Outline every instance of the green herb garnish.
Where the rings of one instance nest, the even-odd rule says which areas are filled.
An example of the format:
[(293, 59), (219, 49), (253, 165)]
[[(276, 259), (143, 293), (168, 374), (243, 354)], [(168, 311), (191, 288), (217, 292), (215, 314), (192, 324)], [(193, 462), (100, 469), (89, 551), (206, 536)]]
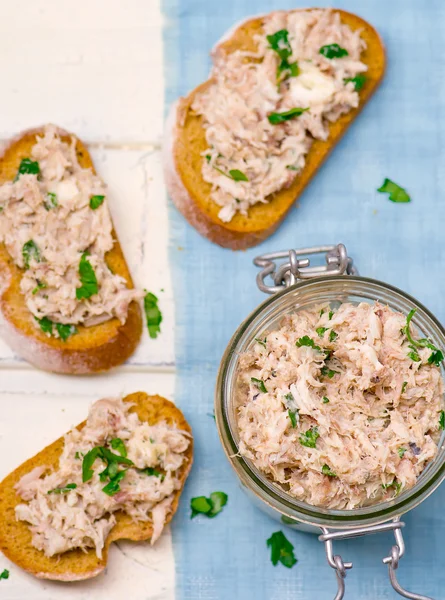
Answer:
[(325, 45), (320, 48), (319, 53), (326, 57), (330, 59), (335, 58), (339, 58), (349, 55), (348, 51), (340, 46), (336, 43), (334, 43), (329, 45)]
[(297, 348), (298, 347), (307, 346), (305, 347), (310, 347), (320, 352), (322, 351), (320, 347), (321, 346), (316, 345), (313, 339), (306, 335), (306, 336), (301, 337), (296, 343)]
[(333, 472), (327, 464), (324, 464), (322, 468), (322, 474), (323, 474), (330, 477), (337, 477), (336, 473)]
[(428, 359), (428, 364), (433, 364), (439, 368), (444, 359), (444, 356), (442, 351), (438, 349), (437, 349), (433, 351)]
[(22, 250), (22, 255), (24, 263), (24, 269), (28, 269), (30, 265), (30, 262), (33, 258), (37, 262), (42, 262), (42, 259), (39, 248), (33, 240), (30, 240), (24, 244)]
[(395, 495), (398, 495), (402, 487), (402, 484), (396, 481), (398, 480), (394, 479), (391, 483), (386, 484), (382, 484), (382, 489), (386, 491), (387, 490), (391, 488), (394, 488), (395, 492)]
[(257, 378), (251, 377), (251, 382), (257, 387), (259, 391), (263, 393), (267, 393), (267, 389), (266, 389), (264, 381)]
[(212, 518), (219, 514), (227, 503), (229, 497), (223, 492), (212, 492), (209, 498), (203, 496), (192, 498), (190, 503), (191, 513), (191, 518), (194, 518), (198, 514), (205, 514), (207, 517)]
[(408, 384), (407, 380), (406, 382), (405, 380), (402, 385), (401, 391), (402, 395), (405, 391)]
[(316, 333), (317, 333), (319, 337), (323, 337), (325, 332), (329, 329), (324, 327), (318, 327), (320, 328), (316, 328)]
[(113, 478), (111, 478), (109, 483), (101, 489), (107, 495), (111, 496), (115, 495), (120, 489), (120, 482), (124, 477), (127, 471), (123, 470), (117, 473)]
[(42, 319), (38, 319), (36, 316), (35, 319), (38, 322), (41, 329), (44, 333), (47, 333), (52, 334), (53, 326), (53, 322), (47, 317), (43, 317)]
[(411, 201), (411, 199), (409, 195), (404, 188), (400, 187), (399, 185), (387, 178), (386, 177), (381, 187), (377, 189), (378, 192), (383, 193), (389, 193), (389, 200), (396, 203), (407, 203)]
[(299, 440), (301, 444), (306, 447), (312, 448), (316, 448), (316, 443), (318, 438), (320, 437), (318, 431), (318, 427), (313, 427), (307, 431), (303, 434), (300, 434)]
[(40, 175), (40, 167), (38, 161), (33, 161), (29, 158), (22, 159), (16, 176), (14, 181), (17, 181), (21, 174), (29, 174)]
[(344, 83), (352, 82), (354, 85), (356, 91), (360, 91), (363, 87), (365, 83), (367, 78), (364, 74), (358, 74), (358, 75), (352, 78), (348, 78), (344, 79)]
[(1, 579), (5, 580), (9, 579), (9, 574), (10, 576), (9, 570), (5, 569), (0, 573), (0, 581)]
[(113, 449), (117, 451), (122, 457), (127, 457), (127, 452), (126, 447), (122, 439), (118, 438), (115, 438), (111, 440), (110, 444), (112, 448)]
[(331, 320), (334, 314), (334, 313), (333, 311), (329, 311), (328, 317), (330, 321)]
[(242, 171), (235, 169), (229, 171), (229, 174), (232, 179), (237, 182), (238, 181), (249, 181), (249, 180), (245, 174)]
[(292, 49), (288, 39), (289, 32), (284, 29), (278, 31), (272, 35), (268, 35), (267, 39), (270, 45), (270, 48), (276, 52), (281, 60), (277, 68), (277, 78), (278, 84), (290, 77), (296, 77), (299, 73), (299, 68), (297, 62), (289, 63), (288, 59), (292, 54)]
[(330, 402), (329, 398), (325, 396), (323, 396), (322, 400), (324, 404), (326, 404)]
[(329, 339), (331, 343), (332, 342), (335, 341), (338, 336), (338, 334), (334, 331), (332, 329), (329, 335)]
[(47, 199), (44, 203), (44, 206), (47, 211), (52, 210), (50, 209), (54, 208), (58, 207), (58, 202), (56, 194), (48, 191), (47, 195)]
[(403, 334), (405, 334), (410, 344), (410, 348), (414, 351), (407, 355), (417, 362), (421, 361), (415, 347), (428, 348), (432, 350), (432, 352), (427, 362), (430, 364), (434, 364), (439, 367), (444, 358), (443, 352), (434, 345), (431, 341), (426, 338), (423, 338), (416, 340), (412, 337), (410, 330), (410, 323), (417, 309), (412, 309), (407, 316), (405, 327), (401, 330)]
[(152, 293), (145, 290), (144, 303), (144, 309), (146, 317), (148, 332), (151, 339), (156, 339), (161, 330), (160, 325), (163, 319), (162, 314), (158, 306), (158, 298)]
[[(118, 464), (122, 464), (130, 466), (134, 466), (133, 462), (127, 458), (113, 453), (103, 446), (96, 446), (86, 453), (83, 458), (82, 469), (82, 478), (83, 482), (89, 481), (93, 476), (94, 472), (92, 468), (96, 459), (99, 458), (107, 464), (107, 468), (109, 469), (111, 465)], [(116, 470), (114, 465), (111, 470)]]
[(56, 329), (58, 333), (58, 334), (62, 341), (66, 341), (70, 336), (77, 333), (77, 328), (73, 325), (68, 324), (56, 323)]
[(275, 125), (283, 123), (292, 119), (299, 116), (305, 112), (309, 110), (309, 107), (305, 108), (296, 107), (287, 111), (281, 112), (280, 113), (276, 112), (271, 113), (268, 115), (268, 119), (271, 124)]
[(321, 374), (324, 376), (328, 376), (331, 380), (338, 372), (328, 368), (328, 367), (325, 366), (321, 368)]
[(445, 412), (443, 409), (440, 413), (439, 424), (439, 428), (443, 430), (445, 429)]
[(398, 454), (401, 459), (403, 458), (405, 453), (406, 453), (407, 449), (403, 447), (400, 447), (398, 450)]
[(93, 268), (88, 260), (89, 252), (87, 251), (82, 254), (79, 265), (79, 269), (78, 269), (81, 285), (82, 286), (76, 289), (76, 298), (79, 300), (84, 299), (88, 299), (92, 296), (98, 293), (98, 282)]
[(32, 291), (32, 295), (34, 295), (38, 293), (38, 291), (47, 287), (46, 283), (42, 282), (37, 280), (37, 285)]
[(267, 338), (264, 338), (264, 340), (262, 340), (258, 338), (254, 338), (256, 342), (263, 346), (265, 349), (266, 347)]
[(47, 494), (62, 494), (67, 493), (77, 488), (77, 484), (73, 483), (70, 483), (65, 486), (60, 488), (54, 488), (54, 489), (47, 492)]
[(165, 478), (165, 474), (164, 474), (160, 471), (158, 469), (151, 467), (149, 467), (144, 469), (143, 468), (142, 472), (149, 476), (154, 476), (160, 478), (161, 483)]
[(275, 567), (279, 562), (284, 566), (291, 569), (297, 562), (294, 553), (294, 547), (288, 540), (282, 531), (278, 531), (273, 533), (266, 543), (271, 550), (271, 562)]
[(421, 360), (420, 356), (419, 355), (416, 351), (412, 350), (414, 351), (409, 352), (407, 356), (413, 360), (415, 362), (420, 362)]
[(294, 399), (293, 394), (289, 392), (290, 393), (285, 394), (284, 398), (288, 401), (290, 402), (294, 401)]
[(292, 428), (294, 428), (297, 426), (298, 420), (298, 413), (299, 413), (298, 409), (294, 411), (288, 409), (288, 415), (291, 422)]
[(90, 199), (89, 204), (91, 209), (95, 210), (103, 204), (105, 197), (104, 195), (94, 195), (90, 197)]

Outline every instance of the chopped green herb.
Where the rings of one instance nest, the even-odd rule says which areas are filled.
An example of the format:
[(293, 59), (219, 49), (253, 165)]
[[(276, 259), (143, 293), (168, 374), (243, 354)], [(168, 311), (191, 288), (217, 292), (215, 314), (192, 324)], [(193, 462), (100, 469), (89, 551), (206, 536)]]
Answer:
[(319, 53), (326, 57), (330, 59), (335, 58), (339, 58), (349, 55), (348, 51), (340, 46), (336, 43), (334, 43), (329, 45), (325, 45), (320, 48)]
[(266, 348), (266, 346), (267, 338), (264, 338), (264, 340), (258, 339), (260, 338), (255, 338), (255, 341), (261, 345), (265, 348)]
[(325, 310), (323, 309), (321, 309), (319, 314), (320, 318), (321, 318), (321, 317), (325, 312)]
[(321, 374), (324, 376), (328, 376), (331, 380), (338, 372), (328, 368), (328, 367), (325, 366), (321, 368)]
[(331, 343), (332, 342), (335, 341), (338, 336), (338, 334), (334, 331), (332, 329), (329, 335), (329, 339)]
[(158, 306), (158, 298), (152, 293), (145, 290), (144, 303), (144, 309), (146, 317), (148, 331), (151, 339), (156, 339), (158, 335), (161, 331), (160, 325), (163, 319), (162, 314)]
[(227, 504), (228, 496), (223, 492), (212, 492), (209, 498), (203, 496), (192, 498), (190, 503), (191, 511), (191, 518), (194, 518), (198, 514), (206, 514), (210, 519), (214, 517), (222, 511), (223, 507)]
[(271, 35), (267, 35), (267, 40), (270, 44), (270, 48), (276, 52), (282, 60), (288, 58), (292, 53), (292, 49), (288, 37), (289, 33), (287, 29), (282, 29)]
[(412, 351), (408, 353), (408, 357), (412, 359), (415, 362), (419, 362), (422, 360), (416, 351)]
[(274, 125), (280, 124), (299, 116), (305, 112), (309, 110), (309, 108), (303, 108), (297, 107), (283, 112), (277, 113), (279, 112), (269, 113), (268, 118), (269, 122)]
[(336, 473), (333, 472), (327, 464), (324, 464), (322, 468), (322, 474), (323, 474), (330, 477), (337, 477)]
[(78, 451), (76, 451), (75, 455), (75, 459), (80, 460), (81, 456), (81, 453)]
[(400, 187), (399, 185), (387, 178), (386, 177), (381, 187), (377, 189), (378, 192), (383, 193), (389, 193), (389, 200), (396, 203), (407, 203), (411, 201), (411, 199), (409, 195), (404, 188)]
[(32, 295), (34, 295), (38, 293), (38, 291), (47, 287), (46, 283), (42, 282), (37, 280), (37, 285), (32, 291)]
[(288, 165), (285, 167), (289, 170), (294, 171), (298, 171), (301, 170), (297, 167), (293, 165)]
[(289, 418), (291, 422), (292, 428), (294, 428), (297, 426), (298, 420), (298, 415), (299, 411), (297, 410), (293, 411), (289, 409), (288, 408), (288, 412)]
[(234, 181), (249, 181), (249, 180), (245, 174), (241, 171), (236, 169), (229, 170), (229, 174)]
[(316, 328), (316, 333), (317, 333), (319, 337), (323, 337), (325, 332), (329, 329), (324, 327), (318, 327), (320, 328)]
[(445, 412), (443, 409), (440, 413), (439, 424), (439, 428), (443, 430), (445, 429)]
[(14, 181), (17, 181), (21, 174), (27, 174), (40, 175), (40, 167), (38, 161), (33, 161), (29, 158), (22, 159), (16, 176)]
[(28, 269), (30, 265), (30, 262), (33, 258), (37, 262), (42, 262), (42, 259), (39, 248), (33, 240), (30, 240), (24, 244), (22, 250), (22, 255), (24, 263), (24, 269)]
[(395, 495), (398, 495), (402, 487), (402, 484), (396, 481), (398, 480), (394, 479), (391, 483), (383, 484), (382, 485), (382, 489), (386, 491), (387, 490), (393, 488), (394, 488), (395, 492)]
[(251, 377), (251, 382), (257, 387), (259, 391), (263, 393), (267, 393), (267, 390), (265, 386), (264, 381), (253, 377)]
[(328, 317), (330, 321), (331, 320), (334, 314), (334, 313), (333, 311), (329, 311)]
[(206, 156), (205, 154), (205, 157), (208, 163), (209, 161), (210, 163), (211, 158), (211, 155), (207, 154)]
[(323, 396), (322, 400), (324, 404), (326, 404), (330, 402), (329, 398), (325, 396)]
[(76, 289), (76, 297), (78, 300), (87, 299), (98, 293), (98, 282), (93, 268), (88, 260), (89, 252), (87, 251), (82, 254), (79, 265), (79, 269), (78, 269), (81, 285), (82, 286)]
[(112, 448), (113, 449), (117, 451), (122, 457), (127, 457), (127, 452), (126, 447), (122, 439), (118, 438), (115, 438), (111, 440), (110, 444)]
[(47, 199), (44, 203), (44, 206), (47, 211), (51, 210), (52, 208), (56, 208), (58, 205), (57, 195), (55, 193), (49, 192), (47, 194)]
[(321, 346), (316, 345), (313, 339), (306, 335), (302, 337), (296, 342), (296, 346), (299, 347), (305, 346), (310, 347), (320, 352), (322, 351), (320, 347)]
[(280, 83), (291, 77), (295, 77), (299, 75), (300, 71), (299, 67), (297, 62), (289, 63), (287, 59), (283, 59), (280, 63), (277, 68), (277, 79), (278, 83)]
[[(417, 309), (412, 309), (408, 314), (405, 327), (400, 332), (405, 335), (410, 343), (410, 348), (414, 351), (408, 355), (417, 362), (421, 361), (415, 347), (428, 348), (433, 351), (427, 361), (430, 364), (434, 364), (439, 367), (444, 358), (443, 352), (439, 349), (427, 338), (423, 338), (416, 340), (412, 337), (410, 330), (410, 323)], [(414, 355), (418, 358), (413, 358)]]
[(106, 495), (112, 496), (116, 494), (120, 489), (120, 482), (124, 477), (127, 471), (123, 470), (117, 473), (110, 481), (106, 486), (101, 489)]
[(161, 483), (165, 478), (165, 474), (155, 468), (149, 467), (142, 470), (146, 475), (150, 476), (154, 476), (160, 478)]
[(278, 531), (273, 533), (266, 543), (271, 550), (271, 562), (275, 567), (279, 562), (284, 566), (291, 569), (297, 562), (294, 553), (294, 547), (288, 540), (282, 531)]
[[(86, 453), (83, 458), (82, 469), (82, 478), (83, 482), (89, 481), (93, 476), (94, 472), (92, 467), (96, 459), (99, 458), (107, 464), (108, 470), (113, 463), (120, 464), (124, 464), (130, 466), (134, 466), (133, 462), (127, 458), (113, 453), (103, 446), (96, 446)], [(112, 470), (116, 470), (113, 465)]]
[(363, 87), (365, 83), (367, 78), (364, 74), (358, 74), (358, 75), (352, 78), (347, 78), (343, 80), (345, 84), (349, 82), (353, 83), (356, 91), (360, 91)]
[(292, 393), (288, 392), (290, 393), (285, 394), (284, 398), (288, 401), (291, 402), (295, 401), (294, 400), (294, 397)]
[(319, 437), (318, 429), (317, 427), (313, 427), (307, 431), (303, 434), (300, 434), (300, 436), (299, 440), (301, 444), (302, 445), (306, 447), (312, 448), (316, 448), (316, 444), (317, 440)]
[(41, 318), (43, 319), (38, 319), (36, 316), (35, 319), (38, 322), (41, 329), (44, 333), (47, 333), (52, 334), (53, 326), (53, 322), (49, 319), (46, 317)]
[(5, 569), (0, 573), (0, 581), (1, 579), (5, 580), (9, 579), (9, 574), (10, 576), (9, 570)]
[(94, 195), (90, 197), (90, 201), (89, 204), (91, 209), (95, 210), (103, 204), (105, 197), (104, 195)]
[(403, 458), (405, 453), (406, 453), (407, 449), (403, 447), (400, 447), (398, 450), (398, 454), (400, 458)]
[(77, 333), (77, 328), (73, 325), (68, 324), (56, 323), (56, 329), (62, 341), (66, 341), (70, 336), (76, 333)]
[(47, 494), (62, 494), (67, 493), (77, 488), (77, 484), (73, 483), (70, 483), (65, 486), (60, 488), (54, 488), (54, 489), (47, 492)]
[(437, 350), (433, 351), (428, 359), (428, 364), (433, 364), (438, 367), (440, 367), (441, 363), (443, 362), (444, 358), (443, 352), (441, 350), (435, 349)]
[(407, 380), (406, 382), (405, 380), (402, 385), (401, 391), (402, 395), (405, 391), (408, 384)]

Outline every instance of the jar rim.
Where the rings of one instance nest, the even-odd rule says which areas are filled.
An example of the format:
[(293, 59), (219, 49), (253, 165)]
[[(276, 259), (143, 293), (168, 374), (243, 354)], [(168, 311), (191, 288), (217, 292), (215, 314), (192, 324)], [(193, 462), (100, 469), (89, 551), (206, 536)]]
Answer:
[[(227, 397), (230, 374), (229, 370), (233, 365), (239, 352), (238, 348), (246, 339), (250, 326), (265, 313), (268, 308), (283, 303), (287, 297), (301, 290), (333, 283), (340, 286), (338, 291), (345, 293), (345, 285), (357, 284), (381, 289), (394, 298), (400, 298), (417, 309), (418, 313), (425, 317), (425, 321), (435, 329), (445, 348), (445, 329), (434, 315), (417, 299), (396, 287), (379, 280), (355, 275), (335, 276), (322, 276), (312, 279), (301, 281), (266, 299), (243, 321), (233, 335), (223, 355), (218, 372), (215, 394), (215, 415), (218, 432), (225, 453), (241, 482), (266, 504), (277, 510), (284, 516), (306, 524), (324, 527), (331, 526), (346, 528), (360, 525), (377, 524), (399, 516), (417, 506), (437, 488), (445, 477), (445, 455), (444, 432), (438, 446), (438, 453), (422, 472), (414, 486), (391, 500), (359, 508), (347, 510), (327, 509), (301, 502), (274, 483), (258, 470), (249, 459), (241, 456), (227, 410), (232, 399)], [(318, 301), (315, 295), (313, 301)], [(444, 372), (442, 364), (442, 377)]]

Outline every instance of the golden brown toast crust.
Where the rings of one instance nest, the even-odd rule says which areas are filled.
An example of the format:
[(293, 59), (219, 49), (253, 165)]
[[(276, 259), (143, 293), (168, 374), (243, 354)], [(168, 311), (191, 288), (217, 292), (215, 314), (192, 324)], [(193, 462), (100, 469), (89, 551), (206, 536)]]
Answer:
[[(66, 342), (48, 336), (35, 326), (31, 312), (27, 308), (24, 297), (20, 290), (20, 283), (23, 271), (14, 264), (4, 244), (0, 244), (0, 334), (14, 351), (36, 367), (52, 372), (74, 374), (84, 374), (107, 370), (124, 362), (134, 352), (142, 333), (142, 317), (139, 305), (135, 302), (130, 305), (127, 320), (123, 326), (116, 317), (93, 327), (78, 326), (78, 333), (69, 337)], [(12, 140), (0, 155), (0, 185), (15, 178), (21, 159), (29, 156), (37, 135), (43, 135), (43, 128), (27, 131)], [(114, 247), (106, 255), (106, 262), (114, 272), (122, 276), (127, 282), (128, 287), (133, 288), (133, 283), (121, 248), (113, 230)], [(76, 149), (79, 162), (82, 167), (91, 169), (95, 172), (90, 154), (81, 141), (76, 138)], [(73, 135), (60, 129), (58, 131), (64, 141), (69, 141)]]
[[(64, 438), (62, 437), (22, 464), (0, 483), (0, 551), (10, 560), (23, 569), (39, 578), (64, 581), (74, 581), (93, 578), (106, 568), (109, 546), (113, 541), (124, 539), (136, 541), (150, 540), (152, 535), (152, 524), (148, 522), (133, 522), (129, 516), (123, 513), (115, 513), (117, 522), (106, 540), (102, 559), (98, 559), (93, 548), (86, 553), (80, 550), (75, 550), (50, 558), (31, 545), (31, 533), (26, 523), (15, 519), (15, 506), (23, 501), (16, 493), (14, 487), (21, 477), (38, 466), (56, 467), (64, 446)], [(125, 402), (133, 403), (132, 411), (136, 412), (140, 419), (151, 424), (163, 421), (191, 434), (191, 429), (180, 410), (171, 402), (159, 396), (149, 396), (141, 391), (123, 398)], [(176, 493), (170, 512), (167, 517), (166, 524), (170, 522), (176, 511), (183, 486), (192, 466), (193, 458), (193, 438), (186, 453), (187, 459), (181, 469), (180, 474), (181, 488)], [(84, 421), (76, 428), (80, 429), (85, 425)]]
[[(324, 161), (378, 86), (384, 74), (386, 61), (384, 46), (378, 34), (372, 26), (358, 16), (342, 10), (335, 10), (340, 14), (342, 22), (350, 26), (352, 30), (361, 29), (361, 35), (368, 47), (362, 54), (362, 61), (368, 66), (367, 81), (359, 93), (360, 105), (329, 125), (329, 137), (327, 141), (315, 140), (306, 158), (305, 166), (288, 189), (282, 190), (272, 196), (267, 204), (258, 203), (250, 208), (247, 216), (236, 214), (230, 222), (224, 223), (218, 218), (219, 206), (210, 199), (211, 185), (203, 180), (201, 173), (202, 165), (202, 154), (207, 148), (202, 117), (193, 113), (191, 106), (197, 94), (211, 83), (211, 79), (197, 87), (185, 98), (181, 98), (173, 108), (166, 130), (165, 156), (164, 165), (168, 190), (172, 200), (188, 221), (203, 235), (215, 243), (234, 250), (245, 249), (261, 242), (274, 232)], [(263, 16), (243, 22), (232, 35), (217, 46), (212, 54), (231, 53), (237, 50), (255, 50), (254, 35), (261, 32)]]

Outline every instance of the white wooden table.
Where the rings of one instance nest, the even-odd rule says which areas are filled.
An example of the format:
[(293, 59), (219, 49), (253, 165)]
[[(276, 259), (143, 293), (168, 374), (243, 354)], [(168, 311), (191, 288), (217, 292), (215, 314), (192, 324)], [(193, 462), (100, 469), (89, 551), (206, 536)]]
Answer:
[[(97, 170), (109, 187), (109, 200), (116, 229), (137, 286), (148, 289), (157, 295), (164, 319), (160, 338), (151, 341), (145, 331), (142, 343), (128, 364), (108, 375), (78, 378), (52, 375), (37, 371), (18, 358), (0, 340), (0, 478), (84, 418), (92, 401), (104, 396), (141, 390), (174, 398), (174, 305), (168, 262), (168, 232), (166, 195), (161, 172), (160, 151), (164, 104), (161, 0), (76, 0), (16, 0), (0, 2), (0, 71), (1, 81), (0, 139), (5, 140), (24, 129), (52, 122), (74, 132), (89, 145)], [(170, 532), (168, 528), (154, 549), (146, 544), (118, 543), (111, 548), (107, 574), (92, 581), (68, 585), (39, 581), (24, 573), (0, 554), (0, 571), (10, 569), (10, 580), (0, 581), (1, 600), (108, 600), (128, 598), (130, 592), (132, 600), (174, 599), (175, 574)]]

